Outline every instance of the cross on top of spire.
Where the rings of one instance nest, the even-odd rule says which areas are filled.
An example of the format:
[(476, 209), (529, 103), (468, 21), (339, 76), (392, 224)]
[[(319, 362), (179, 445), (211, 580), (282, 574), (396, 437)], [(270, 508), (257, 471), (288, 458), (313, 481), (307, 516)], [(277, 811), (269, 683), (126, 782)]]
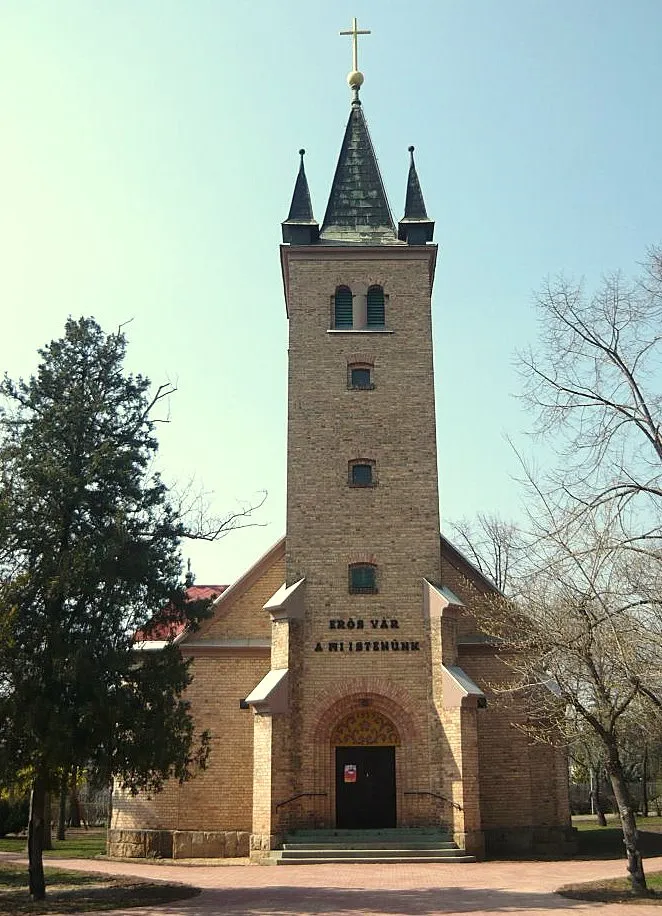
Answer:
[(340, 31), (340, 35), (352, 35), (353, 53), (353, 70), (358, 72), (358, 35), (364, 35), (371, 34), (371, 30), (359, 30), (358, 25), (357, 18), (353, 16), (352, 26), (351, 30)]
[(353, 69), (348, 75), (347, 80), (350, 87), (354, 93), (354, 101), (359, 104), (358, 93), (360, 88), (364, 81), (364, 76), (358, 69), (358, 36), (371, 34), (371, 30), (359, 30), (358, 25), (357, 18), (353, 17), (351, 30), (340, 31), (340, 36), (348, 35), (352, 37), (352, 61)]

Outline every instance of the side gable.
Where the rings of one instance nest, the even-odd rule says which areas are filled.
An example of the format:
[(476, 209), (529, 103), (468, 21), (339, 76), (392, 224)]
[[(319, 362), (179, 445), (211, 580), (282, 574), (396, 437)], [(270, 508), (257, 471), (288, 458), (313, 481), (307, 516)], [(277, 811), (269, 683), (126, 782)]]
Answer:
[[(476, 567), (465, 555), (442, 534), (440, 538), (443, 584), (453, 588), (451, 582), (446, 580), (443, 570), (448, 570), (448, 574), (452, 577), (451, 569), (469, 583), (475, 589), (482, 594), (489, 595), (500, 595), (500, 591), (489, 578)], [(459, 596), (463, 597), (458, 590)]]
[(197, 632), (185, 635), (181, 644), (184, 652), (188, 643), (221, 640), (271, 640), (271, 622), (269, 616), (263, 609), (264, 605), (285, 580), (285, 538), (283, 537), (213, 602), (212, 616), (204, 622)]
[[(151, 619), (148, 626), (138, 629), (134, 635), (135, 649), (144, 649), (159, 650), (172, 640), (178, 643), (184, 638), (186, 630), (186, 623), (180, 619), (173, 620), (169, 612), (169, 608), (167, 605), (162, 611)], [(186, 601), (215, 600), (227, 589), (228, 585), (194, 585), (186, 587)]]
[(480, 602), (501, 595), (500, 591), (488, 577), (484, 574), (456, 547), (444, 536), (440, 534), (442, 585), (452, 590), (467, 608), (458, 619), (458, 638), (467, 637), (479, 635), (475, 619), (471, 613), (470, 609)]

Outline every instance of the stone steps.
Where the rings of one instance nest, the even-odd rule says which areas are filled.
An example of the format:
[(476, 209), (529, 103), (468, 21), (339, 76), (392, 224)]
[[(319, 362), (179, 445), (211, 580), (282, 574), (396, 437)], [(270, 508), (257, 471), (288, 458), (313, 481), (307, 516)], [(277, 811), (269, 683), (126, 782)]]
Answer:
[[(283, 850), (298, 850), (305, 851), (325, 848), (334, 849), (339, 851), (356, 849), (357, 850), (394, 850), (403, 849), (403, 840), (354, 841), (348, 840), (337, 842), (330, 841), (310, 842), (283, 842)], [(422, 841), (415, 844), (415, 850), (457, 850), (456, 844), (449, 840), (447, 841)]]
[(354, 830), (337, 828), (323, 829), (300, 829), (286, 835), (286, 841), (294, 842), (340, 841), (346, 839), (352, 841), (371, 841), (375, 839), (390, 839), (406, 841), (422, 841), (426, 840), (437, 841), (447, 841), (451, 839), (448, 830), (432, 827), (412, 827), (394, 828), (385, 828), (361, 829)]
[(285, 837), (282, 851), (272, 854), (276, 865), (332, 864), (349, 863), (377, 864), (382, 863), (437, 864), (475, 861), (475, 857), (469, 856), (452, 841), (446, 831), (433, 828), (387, 828), (370, 830), (302, 830)]
[(279, 866), (305, 865), (350, 864), (442, 864), (472, 863), (476, 861), (475, 857), (462, 855), (454, 857), (436, 857), (423, 855), (407, 858), (400, 857), (364, 856), (349, 858), (339, 858), (328, 855), (319, 858), (299, 859), (285, 858), (281, 855), (275, 854), (279, 856), (274, 863)]

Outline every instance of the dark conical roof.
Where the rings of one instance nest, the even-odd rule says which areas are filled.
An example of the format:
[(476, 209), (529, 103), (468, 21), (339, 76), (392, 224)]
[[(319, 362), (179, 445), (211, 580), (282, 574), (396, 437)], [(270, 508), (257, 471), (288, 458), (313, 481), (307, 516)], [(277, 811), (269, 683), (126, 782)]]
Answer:
[(292, 244), (310, 244), (317, 241), (319, 230), (318, 225), (314, 218), (308, 184), (304, 166), (305, 149), (299, 149), (300, 165), (296, 180), (288, 217), (282, 224), (283, 241)]
[(401, 241), (405, 241), (411, 245), (420, 245), (432, 241), (434, 230), (434, 222), (428, 217), (414, 160), (414, 146), (409, 146), (410, 162), (407, 184), (404, 216), (398, 225), (398, 237)]
[(311, 202), (310, 193), (304, 166), (304, 158), (305, 150), (299, 150), (300, 157), (300, 163), (288, 217), (288, 221), (299, 223), (303, 221), (314, 221)]
[(409, 147), (410, 157), (410, 164), (407, 184), (404, 219), (422, 219), (427, 220), (428, 218), (420, 184), (415, 165), (414, 158), (414, 146)]
[(321, 241), (351, 244), (397, 244), (395, 229), (374, 150), (360, 103), (356, 100), (352, 105), (320, 234)]

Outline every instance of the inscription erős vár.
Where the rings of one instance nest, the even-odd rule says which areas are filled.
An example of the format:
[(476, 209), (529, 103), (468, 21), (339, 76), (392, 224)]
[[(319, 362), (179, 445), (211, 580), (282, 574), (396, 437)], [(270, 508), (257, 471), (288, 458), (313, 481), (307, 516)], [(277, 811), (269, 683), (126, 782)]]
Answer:
[[(329, 630), (350, 631), (347, 635), (358, 636), (356, 632), (361, 630), (368, 631), (365, 635), (372, 635), (372, 639), (337, 639), (326, 643), (326, 651), (338, 653), (379, 652), (405, 652), (420, 651), (420, 641), (385, 638), (386, 634), (381, 634), (379, 639), (373, 638), (377, 635), (374, 631), (399, 630), (399, 620), (392, 618), (373, 618), (366, 621), (359, 618), (331, 618), (328, 622)], [(325, 648), (321, 641), (317, 641), (314, 652), (324, 652)]]

